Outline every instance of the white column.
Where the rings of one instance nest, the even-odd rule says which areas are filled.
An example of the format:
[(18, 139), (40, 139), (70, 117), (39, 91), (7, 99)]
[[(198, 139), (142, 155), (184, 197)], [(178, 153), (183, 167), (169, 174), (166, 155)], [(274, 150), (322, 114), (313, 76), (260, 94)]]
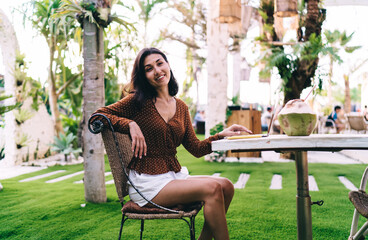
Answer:
[[(16, 81), (14, 76), (16, 53), (19, 49), (19, 47), (15, 32), (13, 27), (3, 11), (0, 8), (0, 47), (2, 52), (5, 69), (4, 77), (5, 81), (5, 94), (14, 96), (12, 98), (5, 100), (5, 105), (12, 105), (16, 103)], [(5, 114), (5, 126), (4, 130), (6, 138), (5, 145), (5, 159), (3, 159), (1, 164), (8, 166), (12, 166), (18, 163), (22, 159), (17, 160), (16, 147), (15, 139), (19, 130), (16, 124), (14, 115), (12, 111)]]
[(241, 60), (240, 47), (239, 50), (232, 52), (233, 60), (233, 97), (240, 95), (240, 90), (241, 72)]
[(217, 124), (225, 121), (227, 104), (227, 84), (228, 80), (227, 71), (228, 37), (227, 25), (218, 23), (215, 19), (218, 15), (219, 7), (219, 0), (214, 1), (208, 0), (208, 7), (209, 5), (207, 24), (207, 36), (208, 54), (207, 58), (208, 84), (208, 88), (206, 116), (206, 136), (209, 136), (209, 130)]

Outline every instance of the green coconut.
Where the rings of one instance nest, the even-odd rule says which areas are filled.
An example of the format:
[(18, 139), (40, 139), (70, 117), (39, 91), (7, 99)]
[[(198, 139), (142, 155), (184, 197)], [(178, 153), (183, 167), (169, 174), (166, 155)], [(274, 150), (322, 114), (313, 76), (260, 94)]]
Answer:
[(295, 99), (289, 101), (279, 113), (278, 118), (280, 126), (285, 133), (289, 136), (308, 136), (312, 133), (316, 126), (317, 120), (316, 114), (313, 111), (302, 99)]

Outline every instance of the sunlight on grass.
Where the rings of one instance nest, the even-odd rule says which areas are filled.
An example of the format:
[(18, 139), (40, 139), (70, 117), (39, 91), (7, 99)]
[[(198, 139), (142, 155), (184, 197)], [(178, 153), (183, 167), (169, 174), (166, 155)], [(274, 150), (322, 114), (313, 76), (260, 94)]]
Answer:
[[(81, 179), (81, 175), (56, 183), (45, 183), (45, 181), (67, 174), (83, 170), (83, 164), (69, 166), (56, 166), (37, 172), (2, 181), (4, 188), (0, 193), (0, 239), (117, 239), (121, 217), (120, 206), (114, 185), (106, 185), (108, 201), (103, 204), (95, 204), (87, 203), (86, 207), (80, 207), (84, 202), (84, 189), (83, 184), (72, 184)], [(193, 157), (181, 146), (178, 150), (178, 157), (183, 166), (187, 166), (192, 175), (197, 175), (218, 173), (235, 183), (241, 173), (247, 173), (251, 175), (244, 189), (236, 189), (234, 199), (228, 213), (228, 222), (231, 239), (296, 239), (297, 234), (296, 221), (296, 180), (294, 163), (211, 163)], [(320, 207), (313, 204), (312, 209), (314, 239), (347, 239), (354, 209), (348, 198), (348, 190), (340, 183), (337, 177), (343, 174), (358, 187), (363, 172), (366, 165), (309, 164), (309, 173), (315, 177), (320, 191), (311, 193), (313, 201), (324, 199), (325, 204)], [(144, 239), (189, 239), (189, 231), (187, 225), (183, 221), (171, 220), (146, 221), (144, 235)], [(140, 221), (128, 220), (125, 224), (123, 233), (125, 239), (139, 239)], [(274, 173), (283, 175), (283, 190), (269, 190), (270, 181)], [(67, 171), (47, 178), (19, 183), (18, 180), (62, 169)], [(198, 236), (203, 222), (203, 212), (196, 217), (196, 236)], [(110, 171), (107, 164), (105, 171)], [(107, 180), (113, 178), (108, 175)]]

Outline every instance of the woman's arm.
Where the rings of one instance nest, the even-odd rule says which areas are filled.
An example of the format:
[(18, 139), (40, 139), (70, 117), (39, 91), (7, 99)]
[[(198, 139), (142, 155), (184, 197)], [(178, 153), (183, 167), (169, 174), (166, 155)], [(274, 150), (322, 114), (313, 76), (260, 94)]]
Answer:
[[(99, 113), (103, 114), (109, 118), (114, 128), (114, 130), (125, 134), (130, 134), (132, 141), (132, 151), (134, 152), (134, 156), (142, 158), (143, 155), (146, 155), (147, 150), (147, 146), (142, 132), (140, 128), (136, 122), (132, 120), (133, 116), (137, 113), (138, 110), (133, 102), (132, 95), (129, 95), (117, 102), (108, 106), (99, 109), (94, 113)], [(104, 120), (103, 118), (96, 116), (96, 119)]]
[(186, 131), (182, 143), (185, 148), (193, 155), (197, 157), (203, 156), (212, 152), (211, 143), (213, 141), (221, 139), (225, 137), (237, 135), (241, 135), (241, 132), (246, 132), (252, 134), (250, 130), (243, 126), (235, 124), (212, 136), (202, 141), (199, 140), (196, 135), (191, 122), (189, 113), (188, 108), (186, 108), (185, 121), (185, 125)]
[[(136, 111), (134, 108), (134, 104), (130, 101), (132, 101), (132, 96), (129, 95), (121, 100), (111, 105), (99, 108), (94, 114), (97, 113), (103, 114), (109, 118), (114, 128), (114, 130), (125, 134), (129, 134), (129, 124)], [(102, 121), (106, 124), (104, 119), (102, 117), (96, 116), (96, 120), (98, 119)]]

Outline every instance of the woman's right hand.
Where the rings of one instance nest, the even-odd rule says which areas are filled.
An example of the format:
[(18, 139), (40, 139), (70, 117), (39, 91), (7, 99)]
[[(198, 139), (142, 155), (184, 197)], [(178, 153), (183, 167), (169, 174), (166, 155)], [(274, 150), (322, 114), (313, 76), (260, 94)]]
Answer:
[(129, 123), (130, 134), (132, 139), (132, 150), (135, 157), (143, 158), (142, 157), (142, 155), (146, 156), (147, 150), (147, 146), (142, 132), (140, 128), (136, 122), (133, 121)]

